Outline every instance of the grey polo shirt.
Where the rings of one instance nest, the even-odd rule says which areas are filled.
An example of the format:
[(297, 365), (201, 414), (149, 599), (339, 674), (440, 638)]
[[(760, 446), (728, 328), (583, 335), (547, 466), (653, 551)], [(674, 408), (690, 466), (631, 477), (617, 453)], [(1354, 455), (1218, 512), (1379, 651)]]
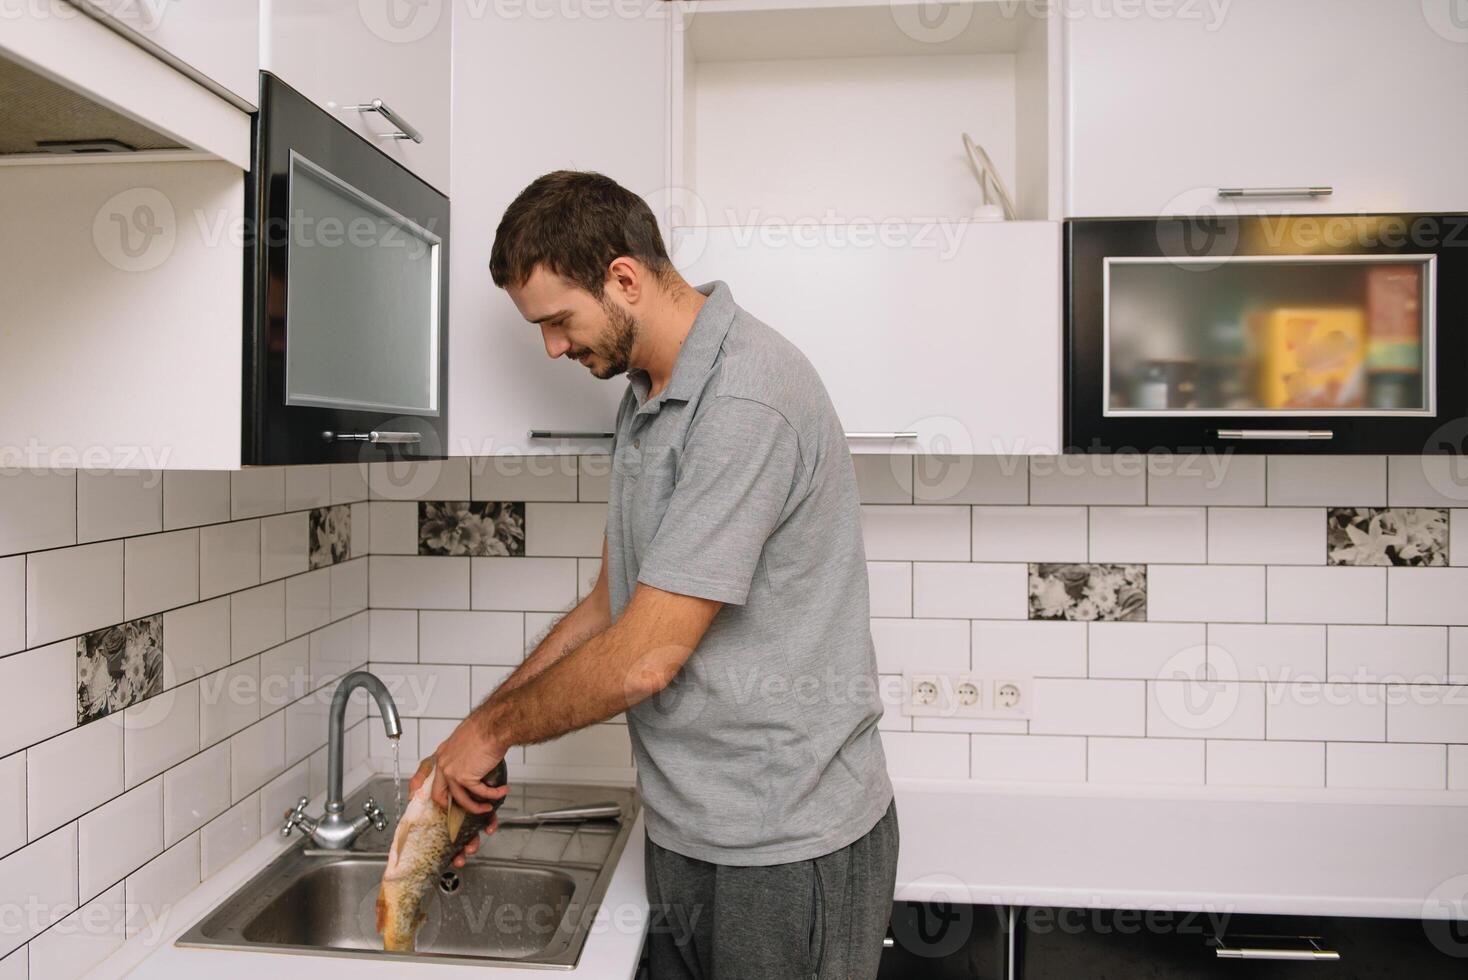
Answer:
[(673, 684), (627, 713), (649, 837), (657, 844), (691, 858), (729, 865), (766, 865), (809, 859), (837, 850), (866, 834), (885, 812), (892, 795), (877, 725), (882, 713), (869, 620), (868, 582), (854, 469), (842, 428), (819, 376), (797, 348), (737, 306), (724, 283), (699, 288), (708, 297), (681, 349), (668, 386), (651, 399), (647, 375), (633, 371), (617, 419), (607, 525), (610, 597), (614, 619), (621, 616), (638, 584), (725, 603)]

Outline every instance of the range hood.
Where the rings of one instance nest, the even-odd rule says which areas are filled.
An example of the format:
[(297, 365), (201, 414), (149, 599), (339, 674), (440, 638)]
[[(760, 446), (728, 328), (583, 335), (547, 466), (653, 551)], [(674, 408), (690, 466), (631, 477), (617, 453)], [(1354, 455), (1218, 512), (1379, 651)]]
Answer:
[(146, 126), (89, 97), (16, 62), (0, 57), (0, 156), (45, 153), (81, 153), (186, 149), (181, 143)]

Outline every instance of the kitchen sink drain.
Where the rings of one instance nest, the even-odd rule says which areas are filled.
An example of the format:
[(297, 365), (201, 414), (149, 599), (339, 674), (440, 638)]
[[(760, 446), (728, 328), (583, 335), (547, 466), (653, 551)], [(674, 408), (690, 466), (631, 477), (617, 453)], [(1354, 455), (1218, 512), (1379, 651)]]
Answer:
[(457, 872), (452, 869), (443, 873), (439, 878), (438, 883), (438, 887), (441, 892), (445, 894), (454, 894), (461, 886), (461, 880)]

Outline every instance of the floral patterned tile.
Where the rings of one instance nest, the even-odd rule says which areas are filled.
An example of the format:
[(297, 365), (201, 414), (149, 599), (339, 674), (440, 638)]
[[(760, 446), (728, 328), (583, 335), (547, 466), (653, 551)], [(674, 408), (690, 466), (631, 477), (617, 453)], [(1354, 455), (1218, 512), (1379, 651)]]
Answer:
[(76, 639), (77, 721), (79, 725), (100, 718), (160, 692), (163, 684), (162, 615), (154, 615), (84, 634)]
[(525, 504), (521, 502), (439, 502), (419, 501), (419, 554), (480, 557), (493, 556), (523, 556), (525, 547)]
[(1332, 508), (1328, 511), (1327, 534), (1328, 564), (1335, 565), (1376, 566), (1446, 566), (1448, 562), (1448, 513), (1445, 509), (1427, 508)]
[(1033, 620), (1122, 621), (1144, 621), (1146, 617), (1146, 565), (1137, 564), (1059, 563), (1030, 563), (1029, 568), (1029, 618)]
[(327, 567), (351, 558), (351, 507), (347, 505), (335, 505), (327, 507), (311, 509), (309, 517), (309, 568), (316, 569)]

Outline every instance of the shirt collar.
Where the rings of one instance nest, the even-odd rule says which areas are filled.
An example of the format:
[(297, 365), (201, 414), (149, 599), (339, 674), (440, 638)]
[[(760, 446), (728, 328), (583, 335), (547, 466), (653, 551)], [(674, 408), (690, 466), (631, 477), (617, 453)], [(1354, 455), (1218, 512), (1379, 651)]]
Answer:
[[(694, 395), (712, 368), (734, 318), (736, 309), (730, 289), (720, 280), (696, 287), (706, 298), (687, 335), (677, 357), (669, 383), (658, 397), (646, 401), (639, 410), (655, 412), (664, 400), (686, 401)], [(649, 383), (645, 372), (637, 371), (630, 378), (636, 391), (645, 398)]]

